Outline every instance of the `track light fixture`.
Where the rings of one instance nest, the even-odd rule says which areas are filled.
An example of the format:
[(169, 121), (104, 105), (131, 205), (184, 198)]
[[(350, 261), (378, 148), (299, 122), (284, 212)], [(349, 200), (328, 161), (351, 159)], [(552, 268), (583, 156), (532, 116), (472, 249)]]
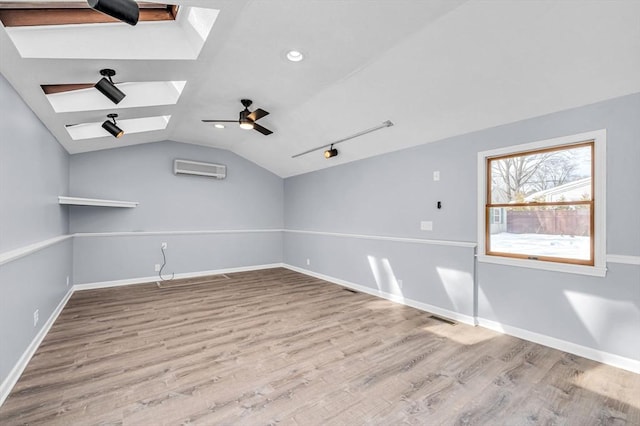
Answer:
[[(382, 129), (386, 127), (390, 127), (394, 125), (391, 121), (387, 120), (380, 125), (365, 130), (339, 140), (332, 142), (329, 150), (324, 151), (324, 155), (327, 159), (338, 155), (338, 150), (333, 148), (333, 145), (339, 144), (375, 131)], [(294, 155), (290, 158), (296, 158), (306, 154), (324, 149), (327, 145), (325, 144)]]
[(338, 150), (335, 148), (333, 148), (333, 144), (332, 143), (329, 150), (324, 151), (324, 157), (327, 159), (334, 157), (338, 155)]
[(103, 69), (99, 71), (103, 77), (96, 83), (94, 87), (98, 90), (105, 96), (110, 99), (113, 103), (118, 104), (126, 95), (115, 86), (111, 78), (117, 73), (112, 69)]
[(87, 0), (88, 5), (95, 10), (96, 10), (133, 26), (137, 24), (139, 17), (139, 8), (137, 3), (132, 0)]
[(116, 138), (120, 138), (124, 135), (124, 131), (118, 127), (115, 118), (118, 117), (118, 114), (109, 114), (106, 116), (112, 120), (112, 121), (107, 120), (103, 122), (102, 127), (103, 128), (109, 132), (110, 134)]

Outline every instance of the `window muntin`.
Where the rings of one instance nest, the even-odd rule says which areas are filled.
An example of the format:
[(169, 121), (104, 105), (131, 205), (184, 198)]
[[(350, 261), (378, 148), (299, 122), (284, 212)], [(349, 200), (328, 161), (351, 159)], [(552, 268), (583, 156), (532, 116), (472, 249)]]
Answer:
[(502, 223), (502, 219), (503, 211), (501, 208), (494, 208), (491, 213), (492, 221), (493, 224), (500, 224)]
[[(530, 151), (518, 152), (486, 158), (487, 192), (485, 211), (485, 254), (498, 256), (594, 266), (594, 140), (580, 143)], [(500, 215), (500, 226), (496, 226), (495, 218)]]

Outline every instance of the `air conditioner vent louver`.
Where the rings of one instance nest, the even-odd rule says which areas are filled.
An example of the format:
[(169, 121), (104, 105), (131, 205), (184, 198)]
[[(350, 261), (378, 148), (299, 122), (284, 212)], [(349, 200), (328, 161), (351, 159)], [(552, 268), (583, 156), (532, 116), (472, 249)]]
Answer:
[(181, 174), (193, 175), (211, 177), (218, 179), (224, 179), (226, 176), (226, 166), (224, 165), (200, 162), (178, 159), (174, 159), (174, 174), (178, 175)]

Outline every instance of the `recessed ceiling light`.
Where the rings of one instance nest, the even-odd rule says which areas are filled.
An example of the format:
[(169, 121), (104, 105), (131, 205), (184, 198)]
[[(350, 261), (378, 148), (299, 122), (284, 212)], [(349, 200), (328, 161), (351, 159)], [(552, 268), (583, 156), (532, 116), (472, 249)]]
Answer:
[(304, 59), (304, 55), (299, 51), (294, 50), (290, 50), (286, 55), (286, 56), (289, 61), (296, 62), (302, 61)]
[(222, 124), (218, 123), (213, 126), (219, 129), (223, 129), (226, 127)]

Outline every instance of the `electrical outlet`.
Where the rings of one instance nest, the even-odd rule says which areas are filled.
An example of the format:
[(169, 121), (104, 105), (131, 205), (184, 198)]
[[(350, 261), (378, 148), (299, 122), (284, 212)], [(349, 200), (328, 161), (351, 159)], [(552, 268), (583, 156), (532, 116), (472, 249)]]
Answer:
[(434, 171), (433, 174), (433, 181), (439, 181), (440, 179), (440, 172), (438, 171)]
[(36, 327), (38, 323), (39, 319), (39, 309), (36, 309), (33, 314), (34, 327)]
[(161, 248), (163, 249), (167, 249), (168, 247), (167, 243), (166, 242), (162, 242), (161, 244)]
[(403, 281), (399, 279), (398, 278), (397, 283), (399, 288), (402, 289), (403, 287)]
[(308, 265), (310, 265), (310, 260), (308, 257), (306, 260), (306, 265), (310, 266)]
[(159, 272), (161, 268), (161, 265), (159, 264), (155, 264), (155, 272)]
[(66, 276), (66, 285), (68, 288), (70, 281), (70, 280), (69, 276)]

